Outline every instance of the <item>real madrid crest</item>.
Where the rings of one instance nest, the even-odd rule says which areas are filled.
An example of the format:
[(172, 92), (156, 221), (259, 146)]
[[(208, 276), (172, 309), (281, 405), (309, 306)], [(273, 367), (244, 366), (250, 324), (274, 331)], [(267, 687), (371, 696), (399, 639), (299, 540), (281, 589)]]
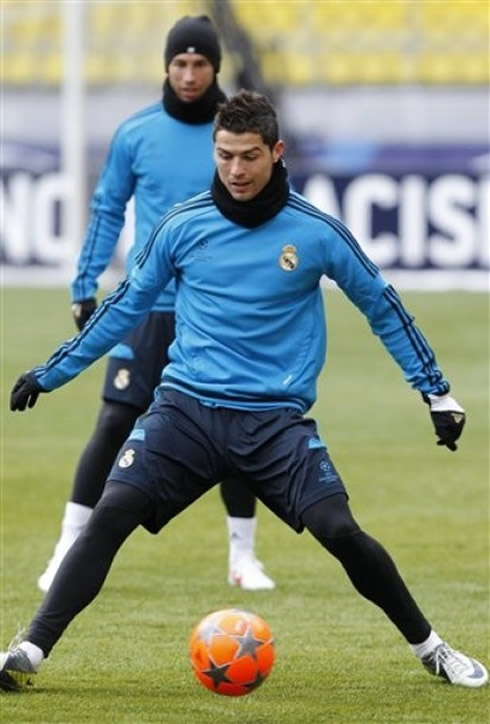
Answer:
[(119, 390), (124, 390), (129, 386), (130, 382), (130, 370), (124, 368), (119, 369), (117, 374), (113, 381), (114, 387)]
[(135, 449), (127, 449), (119, 460), (118, 465), (121, 468), (128, 468), (133, 464), (135, 455)]
[(282, 249), (281, 253), (279, 257), (279, 264), (282, 269), (287, 272), (291, 272), (296, 270), (299, 264), (299, 259), (297, 254), (297, 250), (295, 246), (291, 244), (286, 244)]

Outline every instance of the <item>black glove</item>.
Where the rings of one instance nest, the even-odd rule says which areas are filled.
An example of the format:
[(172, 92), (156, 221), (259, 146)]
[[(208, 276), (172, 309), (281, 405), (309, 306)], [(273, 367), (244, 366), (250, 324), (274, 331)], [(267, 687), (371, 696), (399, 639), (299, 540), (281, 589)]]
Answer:
[(94, 297), (89, 299), (79, 301), (72, 304), (72, 311), (73, 317), (79, 331), (81, 331), (92, 314), (93, 314), (97, 307), (97, 303)]
[(36, 403), (39, 394), (44, 391), (39, 384), (32, 373), (28, 372), (24, 372), (17, 380), (11, 392), (10, 401), (10, 411), (24, 411), (27, 407), (32, 408)]
[(439, 439), (437, 444), (441, 446), (445, 446), (452, 451), (457, 451), (456, 439), (458, 440), (462, 433), (466, 420), (465, 410), (452, 398), (448, 394), (440, 396), (430, 394), (423, 396), (424, 401), (430, 405), (430, 413), (435, 429), (435, 433)]

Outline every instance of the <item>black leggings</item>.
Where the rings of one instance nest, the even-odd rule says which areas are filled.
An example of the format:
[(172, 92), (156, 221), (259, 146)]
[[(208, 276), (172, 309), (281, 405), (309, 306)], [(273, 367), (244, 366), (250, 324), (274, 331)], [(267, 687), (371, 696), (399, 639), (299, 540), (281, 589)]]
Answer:
[[(85, 529), (65, 557), (43, 602), (36, 613), (25, 638), (40, 647), (47, 656), (72, 619), (96, 597), (109, 571), (115, 555), (128, 536), (151, 515), (153, 503), (144, 493), (130, 486), (114, 482), (109, 482)], [(382, 546), (362, 531), (352, 516), (345, 495), (339, 494), (323, 500), (307, 509), (302, 517), (306, 527), (322, 545), (340, 561), (358, 592), (381, 608), (410, 643), (419, 643), (428, 637), (431, 628), (408, 591), (392, 560)]]
[[(71, 498), (72, 502), (94, 508), (101, 496), (107, 479), (120, 448), (125, 441), (142, 411), (131, 405), (115, 402), (104, 402), (100, 411), (95, 429), (80, 458), (76, 471)], [(255, 516), (256, 498), (243, 482), (235, 480), (222, 481), (220, 488), (221, 496), (228, 515), (232, 517), (251, 518)]]
[(393, 561), (381, 544), (361, 530), (352, 515), (345, 494), (337, 494), (321, 501), (307, 509), (302, 516), (304, 525), (321, 544), (325, 548), (340, 561), (356, 590), (363, 596), (380, 607), (399, 630), (409, 643), (415, 644), (423, 641), (429, 636), (431, 628), (409, 592)]
[(50, 588), (34, 617), (25, 638), (40, 647), (47, 656), (72, 619), (96, 597), (104, 582), (117, 552), (129, 535), (148, 518), (153, 508), (153, 503), (146, 495), (136, 488), (119, 483), (109, 482), (87, 525), (68, 552), (63, 560)]

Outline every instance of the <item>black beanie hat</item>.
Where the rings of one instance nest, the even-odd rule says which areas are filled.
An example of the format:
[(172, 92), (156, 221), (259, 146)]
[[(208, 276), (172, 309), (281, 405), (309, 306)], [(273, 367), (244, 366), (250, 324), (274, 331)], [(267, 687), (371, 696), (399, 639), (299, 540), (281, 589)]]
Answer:
[(174, 56), (183, 53), (196, 53), (205, 56), (211, 63), (216, 73), (220, 70), (221, 52), (217, 35), (213, 25), (208, 16), (202, 15), (197, 17), (184, 16), (172, 27), (168, 34), (164, 55), (165, 69), (168, 70), (169, 64)]

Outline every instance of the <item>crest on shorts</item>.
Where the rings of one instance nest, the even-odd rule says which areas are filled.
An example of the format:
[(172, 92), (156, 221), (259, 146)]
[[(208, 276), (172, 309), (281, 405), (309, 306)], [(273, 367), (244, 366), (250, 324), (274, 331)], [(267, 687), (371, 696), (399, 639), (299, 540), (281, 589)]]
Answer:
[(118, 465), (121, 468), (128, 468), (133, 464), (135, 455), (135, 449), (127, 449), (119, 460)]
[(291, 272), (296, 270), (299, 264), (299, 259), (297, 254), (297, 250), (295, 246), (291, 244), (286, 244), (282, 249), (281, 253), (279, 257), (279, 264), (282, 269), (287, 272)]
[(119, 390), (125, 390), (129, 386), (130, 382), (130, 371), (125, 368), (120, 368), (113, 382), (115, 388)]

